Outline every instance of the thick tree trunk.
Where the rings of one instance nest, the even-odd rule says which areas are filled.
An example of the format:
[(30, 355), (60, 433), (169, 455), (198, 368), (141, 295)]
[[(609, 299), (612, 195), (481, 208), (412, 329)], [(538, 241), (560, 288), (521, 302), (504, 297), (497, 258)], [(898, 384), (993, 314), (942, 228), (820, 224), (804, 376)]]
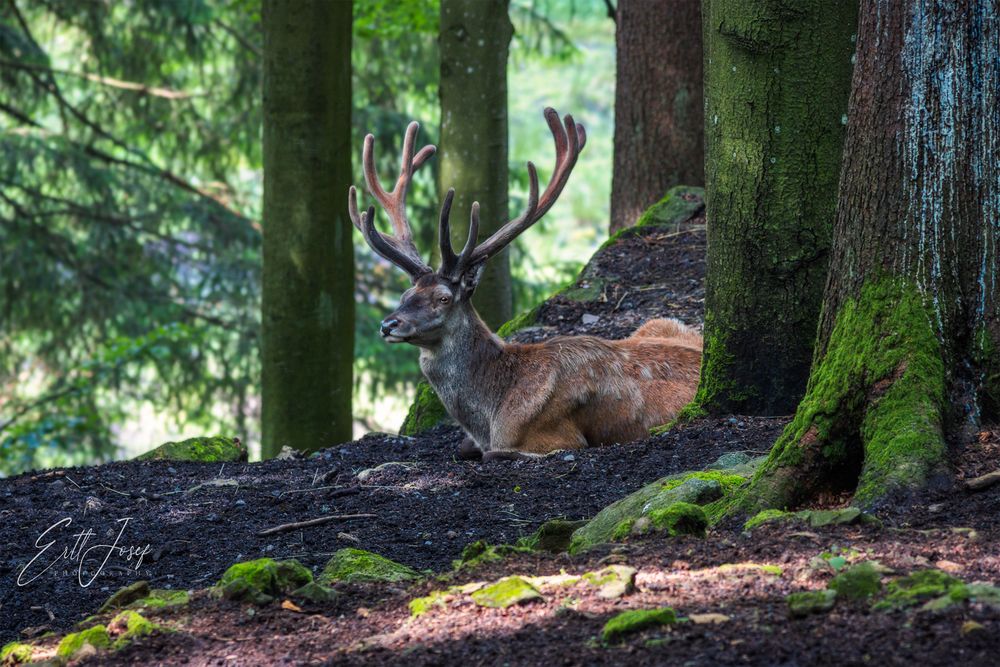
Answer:
[(263, 7), (264, 48), (264, 149), (262, 353), (262, 435), (264, 456), (273, 456), (284, 444), (303, 450), (314, 450), (351, 439), (352, 431), (351, 405), (354, 319), (352, 226), (347, 217), (346, 194), (350, 184), (351, 48), (352, 3), (321, 0), (265, 0)]
[(852, 0), (805, 0), (793, 3), (776, 3), (765, 0), (706, 0), (704, 7), (705, 71), (706, 198), (708, 233), (705, 345), (700, 386), (693, 408), (716, 414), (789, 414), (804, 392), (810, 364), (828, 259), (849, 90), (858, 4)]
[(614, 160), (612, 182), (610, 233), (633, 225), (644, 210), (661, 199), (669, 188), (679, 185), (702, 186), (704, 181), (703, 66), (701, 0), (621, 0), (617, 8)]
[[(440, 0), (440, 93), (441, 115), (439, 189), (442, 200), (449, 187), (456, 190), (451, 221), (453, 247), (462, 248), (467, 238), (471, 203), (480, 202), (479, 240), (484, 240), (508, 218), (508, 141), (506, 69), (513, 28), (508, 16), (508, 0)], [(504, 250), (489, 262), (472, 301), (486, 323), (494, 330), (512, 317), (512, 290), (508, 251)]]
[(961, 2), (865, 0), (862, 11), (830, 272), (808, 392), (747, 497), (749, 508), (796, 506), (827, 489), (855, 489), (855, 503), (869, 506), (943, 478), (947, 441), (968, 438), (986, 410), (996, 418), (1000, 335), (997, 264), (1000, 239), (1000, 114), (1000, 17), (995, 3), (968, 0)]

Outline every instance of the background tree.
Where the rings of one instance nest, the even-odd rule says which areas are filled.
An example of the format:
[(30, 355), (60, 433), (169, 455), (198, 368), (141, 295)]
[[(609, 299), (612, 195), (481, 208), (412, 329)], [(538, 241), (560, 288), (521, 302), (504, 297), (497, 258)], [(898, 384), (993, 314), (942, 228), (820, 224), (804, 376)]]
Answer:
[(947, 439), (968, 437), (984, 414), (995, 419), (1000, 395), (1000, 336), (998, 254), (1000, 243), (1000, 122), (997, 82), (1000, 78), (1000, 19), (995, 3), (864, 0), (862, 11), (831, 265), (808, 392), (751, 490), (749, 507), (797, 506), (825, 490), (856, 489), (855, 501), (863, 506), (921, 486), (944, 470)]
[(715, 414), (789, 414), (805, 391), (829, 254), (857, 16), (857, 3), (852, 0), (809, 0), (788, 5), (761, 0), (707, 0), (704, 5), (705, 75), (706, 199), (708, 226), (705, 338), (700, 387), (692, 407)]
[[(439, 148), (439, 192), (441, 199), (450, 187), (456, 190), (452, 221), (453, 246), (462, 248), (468, 233), (468, 216), (473, 200), (480, 203), (480, 239), (488, 238), (508, 218), (508, 177), (507, 70), (508, 50), (513, 30), (508, 14), (508, 0), (440, 0), (440, 86), (441, 124)], [(488, 263), (473, 301), (485, 322), (494, 330), (512, 317), (512, 295), (509, 252), (506, 248)]]
[(632, 225), (644, 210), (661, 199), (669, 188), (680, 184), (698, 186), (704, 185), (703, 63), (701, 0), (619, 0), (616, 13), (616, 48), (615, 123), (610, 232)]
[(264, 219), (262, 330), (262, 455), (274, 455), (286, 444), (302, 450), (314, 450), (351, 439), (351, 408), (354, 306), (352, 226), (346, 216), (346, 193), (351, 181), (351, 3), (320, 0), (265, 0), (263, 8), (264, 42), (263, 75)]

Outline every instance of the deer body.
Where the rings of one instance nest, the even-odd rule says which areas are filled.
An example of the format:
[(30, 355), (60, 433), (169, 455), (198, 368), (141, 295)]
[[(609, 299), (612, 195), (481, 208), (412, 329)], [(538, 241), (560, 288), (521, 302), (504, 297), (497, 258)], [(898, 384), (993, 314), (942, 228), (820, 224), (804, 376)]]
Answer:
[(400, 175), (393, 190), (387, 194), (375, 174), (372, 135), (366, 136), (363, 155), (365, 176), (369, 189), (389, 215), (395, 234), (386, 236), (374, 227), (374, 206), (359, 215), (355, 188), (350, 188), (349, 209), (352, 220), (374, 251), (409, 273), (414, 285), (402, 295), (400, 306), (381, 323), (381, 334), (388, 343), (410, 343), (421, 349), (420, 367), (450, 414), (470, 435), (462, 450), (479, 450), (485, 458), (505, 458), (637, 439), (646, 435), (650, 427), (668, 422), (693, 398), (698, 380), (702, 343), (701, 336), (676, 320), (651, 320), (626, 340), (610, 341), (590, 336), (558, 337), (538, 344), (507, 344), (490, 331), (472, 308), (471, 299), (486, 262), (541, 217), (552, 206), (564, 186), (586, 140), (585, 130), (568, 115), (562, 123), (553, 109), (546, 109), (545, 115), (556, 144), (556, 166), (545, 192), (539, 196), (537, 175), (533, 163), (528, 162), (529, 192), (527, 209), (477, 246), (479, 204), (472, 204), (468, 242), (458, 256), (451, 246), (449, 220), (454, 191), (449, 191), (442, 206), (439, 229), (442, 266), (435, 272), (420, 259), (405, 213), (405, 196), (414, 171), (435, 153), (433, 145), (414, 152), (417, 124), (412, 122), (406, 131)]

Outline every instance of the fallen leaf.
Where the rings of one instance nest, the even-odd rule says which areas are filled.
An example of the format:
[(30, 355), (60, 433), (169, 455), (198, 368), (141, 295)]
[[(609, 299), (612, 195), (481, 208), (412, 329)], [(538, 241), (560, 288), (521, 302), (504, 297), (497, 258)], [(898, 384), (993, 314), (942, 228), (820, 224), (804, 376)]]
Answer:
[(356, 613), (359, 617), (366, 618), (371, 614), (370, 610), (365, 607), (359, 607), (356, 611)]
[(283, 609), (295, 612), (302, 612), (303, 610), (298, 606), (289, 600), (286, 599), (280, 604)]

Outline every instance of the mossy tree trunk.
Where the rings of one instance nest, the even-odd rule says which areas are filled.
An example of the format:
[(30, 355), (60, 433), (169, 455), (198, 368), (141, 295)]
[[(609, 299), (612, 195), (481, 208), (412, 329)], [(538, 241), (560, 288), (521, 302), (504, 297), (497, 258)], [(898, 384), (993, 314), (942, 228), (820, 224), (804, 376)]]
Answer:
[[(439, 189), (442, 200), (449, 187), (456, 190), (451, 219), (452, 243), (455, 248), (463, 248), (468, 232), (471, 203), (480, 202), (479, 239), (483, 240), (497, 230), (508, 218), (508, 133), (506, 67), (513, 28), (508, 16), (508, 0), (440, 0), (440, 82), (441, 128), (439, 146)], [(512, 290), (508, 249), (489, 261), (473, 299), (474, 304), (486, 323), (494, 330), (512, 317)]]
[(705, 58), (706, 211), (708, 226), (705, 344), (700, 387), (690, 413), (790, 414), (803, 394), (810, 365), (827, 266), (850, 82), (858, 4), (853, 0), (808, 0), (780, 4), (765, 0), (706, 0), (703, 7)]
[(677, 185), (702, 186), (704, 182), (703, 63), (701, 8), (700, 0), (619, 0), (616, 15), (616, 67), (615, 124), (610, 233), (635, 224), (642, 212), (662, 198), (668, 189)]
[(262, 436), (264, 456), (274, 456), (285, 444), (301, 450), (314, 450), (351, 439), (352, 429), (351, 403), (354, 326), (354, 296), (352, 226), (347, 217), (346, 194), (350, 184), (351, 50), (352, 3), (321, 0), (264, 0), (263, 25), (265, 38), (263, 95), (264, 203), (262, 326)]
[(945, 480), (946, 444), (972, 437), (985, 410), (996, 418), (1000, 332), (997, 265), (1000, 240), (1000, 108), (1000, 19), (996, 5), (973, 0), (951, 3), (914, 0), (864, 0), (862, 10), (829, 279), (825, 293), (815, 357), (806, 396), (743, 501), (748, 509), (795, 507), (828, 490), (855, 489), (855, 504), (869, 506), (905, 495), (936, 480)]

